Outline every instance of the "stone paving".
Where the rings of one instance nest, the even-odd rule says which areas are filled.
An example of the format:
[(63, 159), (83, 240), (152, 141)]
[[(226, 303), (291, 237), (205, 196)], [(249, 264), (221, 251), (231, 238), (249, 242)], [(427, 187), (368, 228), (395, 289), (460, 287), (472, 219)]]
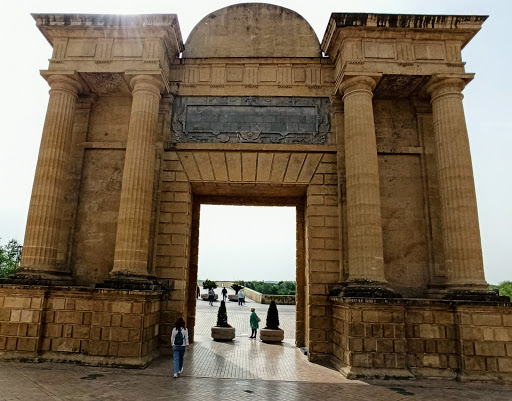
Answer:
[[(211, 340), (208, 331), (220, 303), (211, 308), (207, 302), (198, 301), (197, 328), (198, 334), (190, 352), (185, 353), (184, 373), (177, 379), (172, 379), (172, 362), (169, 356), (161, 357), (144, 370), (113, 368), (104, 368), (52, 363), (0, 363), (0, 401), (35, 400), (39, 401), (60, 400), (80, 401), (99, 400), (126, 401), (137, 400), (254, 400), (359, 400), (512, 400), (512, 387), (498, 384), (464, 383), (449, 381), (349, 381), (332, 368), (309, 363), (306, 357), (294, 345), (292, 328), (281, 345), (271, 345), (247, 338), (250, 306), (255, 306), (263, 322), (266, 315), (266, 306), (252, 303), (249, 299), (246, 306), (240, 307), (233, 302), (228, 304), (228, 317), (230, 322), (240, 329), (233, 343), (218, 343)], [(294, 323), (294, 306), (279, 306), (281, 325), (287, 331)]]

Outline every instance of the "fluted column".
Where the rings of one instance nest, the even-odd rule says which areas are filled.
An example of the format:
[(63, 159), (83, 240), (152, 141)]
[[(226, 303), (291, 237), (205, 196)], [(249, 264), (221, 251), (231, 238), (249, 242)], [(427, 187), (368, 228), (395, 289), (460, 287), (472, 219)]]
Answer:
[(56, 261), (63, 200), (66, 188), (66, 175), (68, 170), (71, 147), (72, 127), (75, 107), (81, 86), (75, 79), (64, 75), (51, 75), (46, 79), (51, 87), (49, 100), (36, 169), (28, 216), (21, 262), (17, 277), (53, 280), (69, 277), (69, 268), (65, 266), (56, 266)]
[(461, 92), (466, 83), (461, 78), (448, 78), (433, 83), (428, 88), (431, 98), (437, 157), (443, 233), (446, 277), (446, 286), (453, 289), (464, 288), (488, 289), (484, 276), (480, 235), (473, 175), (469, 143), (462, 102), (463, 96)]
[(112, 278), (116, 278), (132, 280), (144, 280), (152, 275), (148, 271), (148, 251), (150, 231), (155, 159), (156, 128), (157, 124), (160, 98), (160, 93), (163, 88), (163, 83), (155, 78), (143, 75), (136, 75), (131, 81), (133, 98), (123, 176), (113, 269), (110, 274)]
[(348, 79), (342, 85), (340, 90), (343, 94), (344, 110), (344, 140), (345, 154), (348, 239), (348, 282), (376, 284), (386, 284), (384, 273), (379, 177), (376, 141), (372, 100), (375, 81), (372, 77), (361, 76)]

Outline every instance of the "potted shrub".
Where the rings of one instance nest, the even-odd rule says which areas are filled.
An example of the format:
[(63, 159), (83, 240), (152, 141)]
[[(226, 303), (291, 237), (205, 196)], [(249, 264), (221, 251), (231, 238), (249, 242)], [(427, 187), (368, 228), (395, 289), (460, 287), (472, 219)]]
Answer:
[(217, 318), (217, 322), (216, 326), (211, 328), (211, 335), (214, 341), (232, 341), (235, 337), (235, 328), (228, 324), (227, 319), (227, 313), (225, 303), (226, 302), (222, 301), (218, 311)]
[(267, 313), (266, 324), (265, 328), (260, 329), (260, 338), (263, 342), (267, 343), (271, 343), (282, 342), (284, 338), (284, 330), (279, 328), (279, 319), (277, 307), (275, 301), (271, 301), (269, 308)]
[(230, 294), (228, 297), (229, 301), (238, 302), (238, 291), (239, 291), (244, 288), (244, 287), (236, 283), (232, 283), (231, 288), (235, 291), (235, 295)]
[[(217, 285), (215, 281), (210, 280), (206, 279), (202, 284), (203, 285), (203, 289), (207, 290), (207, 293), (201, 294), (201, 296), (202, 300), (207, 301), (209, 300), (209, 295), (208, 293), (210, 289), (216, 289), (217, 287)], [(217, 300), (218, 298), (218, 294), (215, 294), (214, 300)]]

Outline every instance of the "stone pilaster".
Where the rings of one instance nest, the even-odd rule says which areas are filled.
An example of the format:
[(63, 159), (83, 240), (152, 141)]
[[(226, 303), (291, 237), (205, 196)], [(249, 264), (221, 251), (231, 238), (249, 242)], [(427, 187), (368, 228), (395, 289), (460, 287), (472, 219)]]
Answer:
[(154, 77), (143, 75), (138, 75), (131, 79), (133, 97), (123, 177), (113, 270), (110, 277), (115, 281), (126, 283), (150, 283), (154, 276), (153, 272), (148, 271), (148, 258), (152, 203), (155, 159), (155, 148), (160, 97), (160, 92), (164, 87), (163, 83)]
[(391, 291), (387, 287), (384, 270), (379, 178), (376, 141), (372, 102), (373, 92), (376, 82), (372, 77), (359, 76), (351, 78), (341, 84), (340, 90), (343, 94), (344, 110), (344, 140), (346, 181), (348, 252), (348, 288), (352, 287), (355, 291), (345, 289), (345, 295), (378, 296), (392, 296)]
[(70, 157), (73, 120), (78, 94), (82, 89), (81, 84), (70, 76), (56, 74), (48, 76), (47, 80), (51, 88), (38, 159), (29, 209), (22, 257), (20, 267), (16, 278), (24, 280), (45, 280), (58, 282), (70, 280), (69, 266), (57, 266), (56, 261), (60, 227), (62, 218), (62, 203), (66, 189), (66, 180)]
[(461, 78), (447, 78), (432, 82), (428, 88), (431, 98), (435, 136), (443, 233), (446, 277), (446, 288), (456, 290), (465, 289), (486, 290), (488, 287), (484, 277), (482, 254), (474, 183), (469, 143), (462, 101), (463, 96), (461, 92), (466, 83)]

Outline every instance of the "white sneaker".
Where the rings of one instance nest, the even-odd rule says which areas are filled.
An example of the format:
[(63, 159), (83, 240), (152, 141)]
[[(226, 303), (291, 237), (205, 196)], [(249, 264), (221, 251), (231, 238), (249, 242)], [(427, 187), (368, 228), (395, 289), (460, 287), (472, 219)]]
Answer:
[(175, 373), (173, 377), (176, 378), (179, 376)]
[(183, 371), (183, 368), (179, 371), (180, 375)]

